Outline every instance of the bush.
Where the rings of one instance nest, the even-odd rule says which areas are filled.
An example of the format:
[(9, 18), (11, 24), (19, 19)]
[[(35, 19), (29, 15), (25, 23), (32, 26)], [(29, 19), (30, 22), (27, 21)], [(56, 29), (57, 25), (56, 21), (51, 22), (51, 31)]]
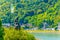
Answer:
[(16, 30), (12, 28), (8, 29), (9, 28), (5, 28), (5, 33), (4, 40), (35, 40), (35, 39), (33, 35), (27, 33), (26, 31), (22, 30)]
[(3, 39), (4, 31), (2, 27), (2, 23), (0, 19), (0, 40), (5, 40)]

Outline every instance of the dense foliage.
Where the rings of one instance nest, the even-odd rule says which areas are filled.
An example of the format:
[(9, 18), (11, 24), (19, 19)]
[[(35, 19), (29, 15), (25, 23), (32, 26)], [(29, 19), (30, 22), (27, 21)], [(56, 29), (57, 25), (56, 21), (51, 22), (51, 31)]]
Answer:
[(41, 28), (42, 27), (44, 22), (45, 22), (50, 26), (48, 27), (52, 27), (52, 28), (56, 26), (57, 26), (58, 22), (60, 22), (60, 7), (59, 3), (60, 5), (60, 0), (12, 0), (8, 1), (4, 0), (6, 1), (0, 0), (1, 1), (0, 6), (0, 10), (1, 8), (0, 13), (0, 17), (2, 18), (2, 22), (5, 23), (14, 23), (14, 21), (18, 15), (19, 17), (19, 22), (20, 24), (24, 24), (28, 23), (33, 25), (34, 26), (40, 27)]
[(0, 40), (4, 40), (3, 35), (4, 35), (4, 31), (2, 27), (2, 23), (0, 19)]
[(5, 33), (4, 40), (36, 40), (34, 36), (29, 33), (25, 32), (27, 31), (21, 30), (16, 30), (13, 28), (4, 28)]

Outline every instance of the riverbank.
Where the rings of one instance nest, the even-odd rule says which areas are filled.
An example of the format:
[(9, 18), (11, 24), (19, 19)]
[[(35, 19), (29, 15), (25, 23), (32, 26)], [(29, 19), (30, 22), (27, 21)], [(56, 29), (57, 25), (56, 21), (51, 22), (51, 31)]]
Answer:
[[(57, 34), (57, 37), (58, 37), (58, 35), (60, 35), (60, 30), (59, 31), (55, 31), (55, 30), (24, 30), (30, 33), (33, 33), (33, 34), (36, 37), (36, 40), (41, 40), (41, 39), (46, 40), (46, 39), (50, 39), (50, 38), (48, 38), (48, 34), (50, 36), (50, 35), (56, 37)], [(55, 39), (55, 38), (51, 37), (52, 39)], [(45, 38), (45, 35), (47, 38)], [(42, 38), (39, 37), (42, 37)], [(60, 40), (58, 39), (58, 40)], [(47, 36), (46, 35), (47, 35)], [(56, 38), (57, 39), (57, 38)]]
[(51, 30), (26, 30), (24, 31), (31, 32), (38, 32), (36, 33), (45, 32), (59, 32), (60, 34), (60, 29), (59, 31)]
[[(54, 31), (48, 32), (49, 31), (45, 32), (44, 31), (42, 32), (34, 32), (30, 33), (33, 34), (37, 40), (60, 40), (60, 32), (58, 31), (56, 31), (52, 32)], [(46, 31), (46, 30), (45, 29), (45, 31)]]

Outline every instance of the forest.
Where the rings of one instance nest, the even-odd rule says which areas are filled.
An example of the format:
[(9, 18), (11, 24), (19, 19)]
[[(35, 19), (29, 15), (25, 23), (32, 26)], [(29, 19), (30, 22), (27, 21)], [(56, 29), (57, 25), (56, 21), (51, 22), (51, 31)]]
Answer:
[[(25, 27), (26, 29), (28, 25), (30, 27), (28, 28), (38, 27), (38, 29), (40, 29), (44, 27), (44, 24), (47, 24), (45, 25), (47, 29), (48, 28), (53, 28), (57, 29), (58, 25), (60, 22), (60, 0), (0, 0), (0, 40), (36, 40), (36, 39), (32, 34), (28, 33), (32, 31), (27, 30), (29, 31), (27, 32), (22, 28), (18, 30), (17, 28), (16, 30), (14, 25), (17, 18), (18, 20), (19, 25), (18, 23), (19, 26), (20, 25), (19, 27), (17, 26), (16, 27), (21, 28), (20, 27), (21, 26), (24, 25), (25, 25)], [(9, 29), (8, 27), (4, 27), (3, 24), (6, 23), (4, 24), (9, 23), (10, 25)], [(11, 26), (12, 26), (12, 27), (11, 28)], [(14, 26), (14, 27), (13, 28), (13, 26)], [(39, 32), (40, 32), (40, 31), (39, 30)]]
[(9, 1), (5, 0), (1, 0), (0, 3), (0, 18), (2, 19), (2, 23), (9, 23), (13, 25), (14, 24), (14, 20), (18, 17), (20, 18), (18, 19), (20, 24), (21, 25), (26, 24), (28, 24), (26, 23), (31, 24), (36, 27), (42, 28), (43, 27), (43, 23), (46, 22), (48, 26), (48, 27), (55, 28), (58, 24), (60, 21), (60, 7), (59, 3), (60, 5), (60, 0), (7, 0)]

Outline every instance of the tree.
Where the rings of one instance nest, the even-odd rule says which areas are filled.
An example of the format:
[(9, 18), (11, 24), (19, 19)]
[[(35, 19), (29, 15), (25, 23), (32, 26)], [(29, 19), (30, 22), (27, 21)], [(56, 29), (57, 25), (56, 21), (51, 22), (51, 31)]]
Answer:
[[(58, 20), (55, 20), (55, 18), (57, 18), (58, 15), (60, 16), (60, 12), (59, 11), (60, 10), (60, 5), (59, 4), (60, 4), (60, 0), (33, 0), (31, 1), (31, 0), (27, 0), (26, 2), (25, 0), (10, 0), (10, 1), (4, 1), (1, 3), (1, 8), (0, 9), (2, 10), (0, 11), (0, 15), (3, 15), (1, 17), (3, 19), (3, 22), (8, 23), (11, 21), (13, 23), (17, 16), (19, 16), (19, 21), (21, 23), (21, 22), (24, 22), (22, 23), (23, 25), (24, 23), (30, 23), (33, 24), (33, 25), (38, 26), (41, 25), (44, 22), (45, 19), (47, 23), (51, 26), (52, 26), (52, 23), (55, 26), (57, 23), (55, 23), (58, 22), (58, 20), (60, 20), (59, 18)], [(14, 11), (13, 14), (11, 14), (11, 7), (12, 7), (12, 9), (14, 9), (13, 11)], [(14, 4), (11, 6), (11, 4)], [(21, 20), (23, 20), (21, 21)], [(54, 21), (52, 22), (52, 21)], [(55, 21), (57, 21), (55, 22)]]
[(4, 34), (4, 30), (3, 29), (1, 19), (0, 21), (0, 40), (4, 40), (3, 36)]

